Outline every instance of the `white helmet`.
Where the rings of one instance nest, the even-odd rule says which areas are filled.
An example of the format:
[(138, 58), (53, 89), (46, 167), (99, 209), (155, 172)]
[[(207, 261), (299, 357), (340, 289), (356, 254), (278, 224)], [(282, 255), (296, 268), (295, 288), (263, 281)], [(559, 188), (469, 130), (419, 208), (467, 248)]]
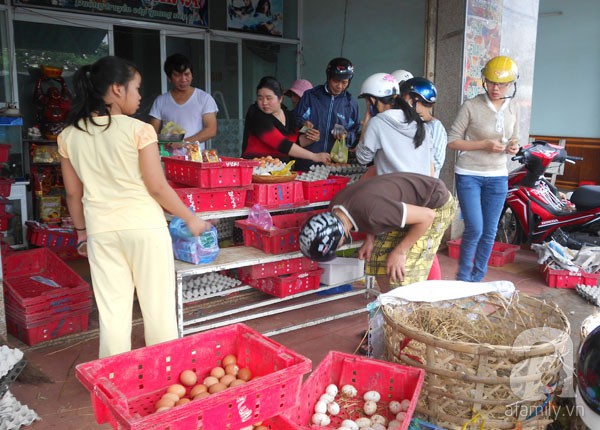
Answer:
[(399, 93), (398, 81), (391, 74), (385, 73), (377, 73), (368, 77), (363, 83), (358, 97), (372, 96), (378, 98), (390, 97)]
[(405, 81), (414, 77), (413, 74), (405, 70), (400, 69), (391, 73), (399, 83), (400, 84)]

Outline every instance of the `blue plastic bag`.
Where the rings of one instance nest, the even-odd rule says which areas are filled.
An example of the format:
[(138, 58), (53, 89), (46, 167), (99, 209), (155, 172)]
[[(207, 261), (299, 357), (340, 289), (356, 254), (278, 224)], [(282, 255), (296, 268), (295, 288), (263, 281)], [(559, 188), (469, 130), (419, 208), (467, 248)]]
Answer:
[(169, 229), (172, 239), (174, 255), (176, 259), (194, 264), (200, 264), (209, 263), (215, 260), (219, 252), (218, 237), (217, 230), (215, 226), (196, 237), (192, 236), (184, 221), (175, 216), (169, 225)]

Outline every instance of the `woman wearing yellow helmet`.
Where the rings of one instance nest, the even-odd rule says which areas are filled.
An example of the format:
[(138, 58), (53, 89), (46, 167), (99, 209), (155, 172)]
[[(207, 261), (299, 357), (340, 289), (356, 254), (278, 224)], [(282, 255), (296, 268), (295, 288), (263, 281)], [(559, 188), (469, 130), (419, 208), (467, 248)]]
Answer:
[[(448, 135), (448, 147), (458, 151), (458, 158), (455, 165), (456, 188), (465, 227), (462, 239), (457, 279), (470, 282), (480, 282), (487, 272), (487, 263), (491, 253), (495, 239), (498, 221), (502, 211), (508, 187), (507, 155), (515, 155), (519, 149), (519, 116), (518, 107), (513, 98), (516, 92), (516, 84), (518, 72), (516, 63), (510, 57), (501, 56), (490, 59), (482, 71), (483, 88), (486, 92), (466, 101), (461, 108)], [(512, 95), (507, 95), (512, 84), (514, 89)]]

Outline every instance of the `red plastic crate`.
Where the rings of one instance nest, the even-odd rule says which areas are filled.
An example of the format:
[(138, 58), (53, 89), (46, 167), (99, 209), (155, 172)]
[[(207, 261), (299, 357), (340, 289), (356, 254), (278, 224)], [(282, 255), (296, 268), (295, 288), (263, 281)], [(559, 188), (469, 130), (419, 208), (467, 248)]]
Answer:
[[(3, 260), (5, 294), (6, 302), (12, 306), (21, 309), (25, 309), (30, 312), (38, 312), (54, 305), (63, 306), (69, 303), (75, 303), (85, 299), (91, 297), (91, 288), (83, 279), (55, 254), (47, 248), (39, 248), (30, 250), (16, 252), (6, 256)], [(59, 288), (32, 279), (33, 276), (38, 276), (52, 281), (59, 285)]]
[(222, 162), (208, 163), (204, 163), (186, 160), (182, 157), (161, 157), (165, 167), (166, 178), (175, 182), (189, 185), (193, 187), (208, 188), (237, 187), (250, 185), (252, 182), (252, 172), (254, 167), (258, 166), (258, 162), (253, 160), (246, 160), (239, 158), (221, 157)]
[[(513, 262), (517, 251), (521, 248), (517, 245), (508, 244), (500, 242), (495, 242), (490, 257), (488, 261), (488, 265), (494, 267), (501, 267), (509, 263)], [(457, 239), (446, 242), (450, 258), (458, 259), (460, 255), (460, 249), (461, 239)]]
[[(378, 391), (381, 395), (380, 405), (385, 406), (392, 400), (401, 401), (407, 399), (411, 402), (401, 429), (405, 430), (409, 428), (410, 421), (416, 407), (424, 379), (425, 370), (358, 356), (335, 351), (330, 351), (324, 359), (314, 370), (303, 384), (301, 391), (303, 399), (296, 408), (283, 415), (302, 429), (312, 429), (311, 420), (315, 405), (329, 384), (336, 384), (340, 390), (343, 385), (350, 384), (355, 387), (361, 400), (365, 392), (372, 390)], [(344, 419), (355, 418), (359, 416), (349, 416), (356, 408), (346, 408), (342, 408), (342, 412), (337, 416), (332, 418), (331, 426), (320, 426), (321, 430), (337, 429)], [(385, 411), (378, 408), (378, 413), (384, 416), (389, 413), (386, 406)], [(390, 419), (389, 414), (386, 418)]]
[(74, 313), (83, 310), (87, 310), (89, 313), (93, 308), (93, 301), (88, 297), (80, 301), (67, 303), (62, 306), (49, 306), (45, 309), (37, 312), (32, 312), (28, 309), (21, 309), (14, 307), (10, 303), (6, 303), (6, 312), (11, 314), (14, 320), (24, 325), (28, 326), (42, 320), (46, 320), (51, 318), (66, 317), (70, 316)]
[(299, 257), (286, 260), (243, 267), (237, 269), (239, 279), (243, 282), (254, 279), (261, 279), (269, 277), (278, 276), (293, 273), (300, 273), (312, 271), (318, 269), (318, 263), (305, 257)]
[(245, 207), (247, 193), (253, 186), (246, 186), (244, 187), (234, 187), (226, 189), (221, 188), (213, 189), (185, 188), (179, 188), (175, 189), (176, 193), (187, 206), (196, 212), (224, 210), (235, 209)]
[(295, 294), (307, 291), (318, 289), (320, 284), (320, 277), (323, 272), (322, 268), (309, 272), (283, 275), (275, 277), (271, 277), (260, 279), (248, 280), (248, 284), (254, 288), (276, 297), (283, 298)]
[(330, 201), (341, 189), (346, 187), (351, 177), (337, 176), (329, 176), (327, 179), (319, 181), (307, 182), (309, 181), (302, 181), (304, 192), (304, 197), (310, 202)]
[[(183, 430), (200, 428), (206, 430), (238, 429), (280, 414), (297, 404), (303, 375), (311, 370), (310, 360), (271, 340), (242, 324), (233, 324), (224, 327), (82, 364), (76, 366), (76, 376), (90, 392), (96, 420), (100, 424), (109, 422), (113, 428), (126, 429)], [(194, 370), (201, 379), (214, 367), (222, 364), (221, 359), (230, 353), (236, 355), (239, 367), (249, 367), (254, 377), (246, 383), (159, 413), (154, 413), (154, 404), (171, 384), (177, 383), (180, 372), (187, 369)]]
[(306, 219), (315, 214), (324, 210), (318, 210), (316, 211), (302, 212), (291, 214), (272, 216), (273, 226), (270, 230), (265, 230), (255, 225), (251, 224), (246, 220), (239, 220), (235, 221), (236, 226), (243, 230), (244, 246), (251, 246), (260, 249), (269, 254), (280, 254), (299, 250), (299, 231)]
[(598, 281), (600, 278), (600, 272), (588, 273), (580, 270), (579, 272), (571, 272), (567, 270), (558, 269), (554, 269), (542, 263), (539, 267), (540, 271), (544, 277), (547, 285), (553, 288), (560, 288), (575, 289), (577, 285), (583, 285), (594, 286), (598, 285)]
[(586, 273), (588, 272), (581, 271), (580, 273), (582, 278), (581, 283), (581, 284), (589, 286), (597, 286), (600, 279), (600, 272), (590, 273)]
[(274, 207), (291, 206), (289, 207), (304, 205), (308, 202), (304, 196), (304, 188), (301, 182), (297, 181), (292, 181), (284, 183), (262, 184), (255, 183), (250, 191), (248, 191), (248, 196), (245, 204), (250, 207), (256, 204), (269, 208)]
[(11, 144), (4, 143), (0, 143), (0, 163), (4, 163), (8, 161), (9, 153), (11, 146)]
[[(15, 181), (14, 179), (8, 178), (0, 178), (0, 197), (9, 197), (11, 193), (11, 189), (12, 185)], [(1, 143), (0, 146), (2, 145)]]
[(13, 218), (14, 215), (13, 214), (5, 213), (4, 215), (0, 215), (0, 231), (5, 231), (9, 229), (9, 222), (11, 218)]
[(24, 323), (7, 311), (6, 315), (7, 331), (20, 340), (31, 346), (41, 342), (58, 338), (67, 335), (80, 332), (87, 331), (90, 309), (86, 309), (72, 312), (68, 315), (61, 315), (36, 321), (29, 324)]
[(77, 235), (74, 229), (52, 228), (36, 222), (30, 222), (26, 222), (27, 232), (27, 241), (32, 245), (53, 248), (72, 248), (74, 251), (76, 247)]

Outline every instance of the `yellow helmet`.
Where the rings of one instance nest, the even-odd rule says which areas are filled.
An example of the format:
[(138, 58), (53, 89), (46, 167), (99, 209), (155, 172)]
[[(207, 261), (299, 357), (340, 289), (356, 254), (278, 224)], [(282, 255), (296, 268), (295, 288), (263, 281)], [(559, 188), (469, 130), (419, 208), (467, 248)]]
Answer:
[(515, 81), (518, 79), (518, 69), (516, 64), (510, 57), (504, 56), (496, 56), (487, 62), (485, 66), (482, 70), (483, 77), (489, 81), (497, 83), (507, 83)]

